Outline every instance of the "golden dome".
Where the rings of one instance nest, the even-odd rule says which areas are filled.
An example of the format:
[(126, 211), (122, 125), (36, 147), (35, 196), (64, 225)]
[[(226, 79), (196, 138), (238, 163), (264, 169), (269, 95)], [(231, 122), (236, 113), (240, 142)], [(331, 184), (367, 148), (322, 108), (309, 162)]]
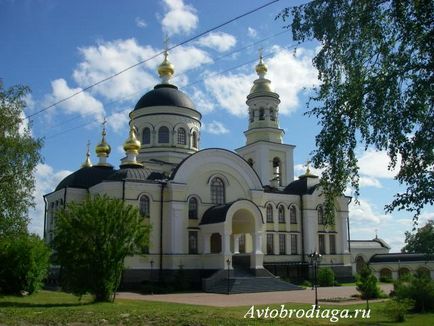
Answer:
[(252, 93), (267, 92), (273, 92), (273, 90), (271, 86), (271, 82), (269, 80), (265, 79), (258, 79), (254, 81), (254, 85), (252, 87), (250, 91), (251, 95)]
[(128, 138), (125, 142), (123, 146), (124, 150), (127, 152), (134, 152), (136, 155), (140, 149), (141, 145), (140, 141), (137, 139), (136, 134), (136, 130), (133, 124), (131, 124)]
[(109, 155), (111, 151), (111, 147), (110, 146), (106, 141), (105, 139), (106, 133), (105, 127), (104, 126), (102, 133), (102, 139), (100, 143), (96, 146), (95, 151), (98, 157), (99, 156), (107, 156)]
[(260, 59), (259, 63), (256, 65), (256, 69), (255, 69), (258, 75), (265, 74), (268, 70), (267, 66), (264, 64), (263, 59), (261, 54)]
[(164, 54), (165, 57), (163, 62), (158, 66), (158, 71), (160, 78), (166, 78), (166, 80), (170, 79), (174, 73), (174, 65), (168, 61), (167, 56), (168, 58), (168, 54), (167, 49)]
[(92, 167), (92, 163), (90, 159), (90, 142), (88, 142), (87, 145), (86, 159), (85, 160), (81, 166), (83, 168), (88, 167)]

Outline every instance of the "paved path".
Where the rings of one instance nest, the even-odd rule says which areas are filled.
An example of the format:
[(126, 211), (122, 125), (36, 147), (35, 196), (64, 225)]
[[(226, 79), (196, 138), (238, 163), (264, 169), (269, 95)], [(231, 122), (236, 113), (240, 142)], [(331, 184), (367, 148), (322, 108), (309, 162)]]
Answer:
[[(228, 295), (209, 293), (184, 293), (170, 294), (144, 295), (128, 292), (119, 292), (115, 298), (140, 300), (179, 303), (197, 305), (202, 305), (220, 307), (245, 306), (287, 303), (314, 303), (314, 291), (310, 289), (304, 290), (270, 292), (235, 294)], [(335, 302), (324, 302), (320, 299), (343, 297), (351, 297), (351, 295), (358, 293), (354, 286), (344, 286), (340, 287), (324, 287), (318, 288), (319, 305), (331, 304), (334, 305), (344, 305), (365, 302), (359, 300), (355, 301)], [(382, 284), (380, 286), (387, 295), (393, 288), (393, 284)]]

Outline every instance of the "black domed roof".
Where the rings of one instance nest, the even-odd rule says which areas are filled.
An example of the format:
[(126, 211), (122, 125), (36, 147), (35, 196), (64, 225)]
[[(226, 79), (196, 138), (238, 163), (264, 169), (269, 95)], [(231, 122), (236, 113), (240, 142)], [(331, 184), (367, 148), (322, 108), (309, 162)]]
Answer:
[(183, 107), (191, 109), (195, 109), (194, 105), (190, 98), (184, 93), (179, 90), (175, 85), (167, 84), (159, 84), (154, 87), (154, 89), (145, 94), (141, 98), (137, 103), (134, 109), (138, 109), (146, 107), (159, 106), (174, 106)]
[(85, 167), (78, 170), (69, 175), (62, 180), (56, 188), (55, 191), (68, 187), (74, 188), (78, 188), (87, 189), (99, 183), (108, 176), (113, 173), (113, 167), (97, 166), (92, 167)]
[(107, 177), (106, 180), (115, 181), (130, 180), (135, 181), (140, 180), (138, 181), (143, 181), (147, 179), (150, 174), (149, 170), (139, 166), (135, 166), (123, 165), (121, 168)]

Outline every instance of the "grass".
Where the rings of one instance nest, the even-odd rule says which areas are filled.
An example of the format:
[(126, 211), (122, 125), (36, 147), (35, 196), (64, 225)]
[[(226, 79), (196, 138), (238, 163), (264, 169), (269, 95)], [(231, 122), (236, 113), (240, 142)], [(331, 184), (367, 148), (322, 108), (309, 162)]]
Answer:
[[(265, 324), (282, 325), (290, 323), (292, 325), (330, 325), (329, 319), (284, 319), (244, 319), (243, 317), (250, 307), (217, 308), (212, 307), (131, 300), (117, 300), (113, 303), (92, 303), (92, 297), (84, 296), (80, 302), (77, 297), (61, 292), (42, 291), (27, 297), (18, 297), (8, 296), (0, 297), (0, 325), (68, 325), (72, 326), (87, 325), (219, 325), (254, 325)], [(384, 303), (376, 303), (371, 305), (371, 319), (342, 319), (336, 324), (343, 325), (394, 325), (383, 312)], [(434, 323), (434, 313), (429, 314), (410, 314), (407, 321), (396, 325), (429, 325)], [(336, 306), (330, 305), (327, 308), (350, 309), (364, 309), (365, 305)], [(312, 308), (309, 305), (288, 303), (285, 308), (289, 309)], [(270, 305), (270, 307), (280, 308), (280, 305)]]

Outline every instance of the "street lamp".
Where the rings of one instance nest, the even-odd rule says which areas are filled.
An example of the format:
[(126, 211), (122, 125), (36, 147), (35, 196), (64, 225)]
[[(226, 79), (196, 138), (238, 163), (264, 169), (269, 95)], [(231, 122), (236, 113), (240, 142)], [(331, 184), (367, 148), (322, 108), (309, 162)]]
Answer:
[(150, 262), (150, 269), (151, 267), (150, 276), (150, 280), (151, 294), (153, 294), (153, 268), (154, 262), (152, 259)]
[(314, 274), (314, 278), (315, 298), (315, 308), (318, 309), (318, 303), (317, 286), (318, 288), (317, 279), (317, 271), (319, 263), (321, 259), (322, 255), (315, 251), (315, 252), (312, 253), (308, 255), (312, 265)]
[(226, 260), (227, 266), (227, 293), (229, 296), (230, 292), (230, 266), (231, 262), (229, 258)]

